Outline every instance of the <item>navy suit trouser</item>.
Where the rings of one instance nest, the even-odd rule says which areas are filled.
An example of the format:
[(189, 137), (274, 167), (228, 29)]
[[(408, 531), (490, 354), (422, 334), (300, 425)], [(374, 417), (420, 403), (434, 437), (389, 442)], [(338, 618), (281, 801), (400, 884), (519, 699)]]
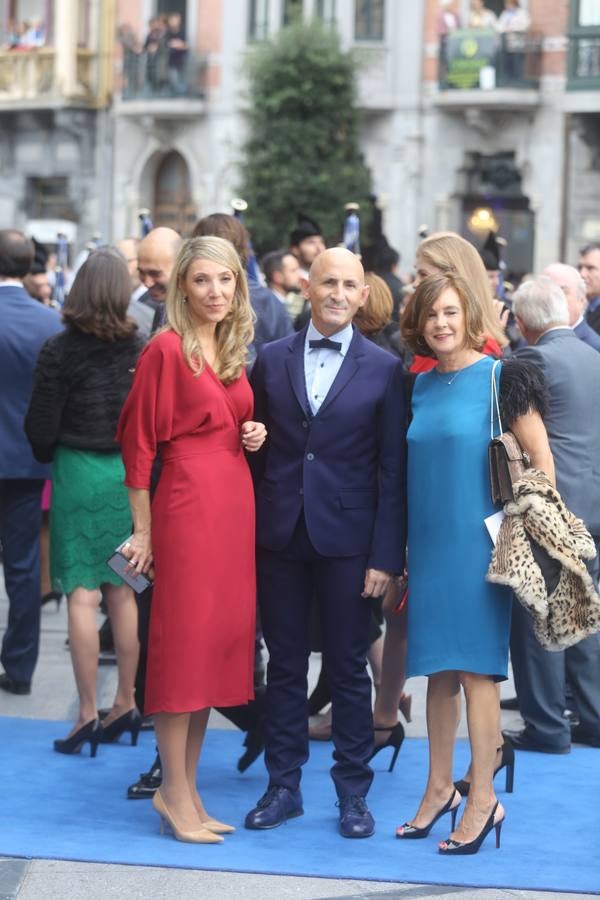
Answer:
[(368, 761), (373, 749), (373, 726), (371, 704), (371, 684), (366, 668), (366, 655), (369, 643), (370, 602), (361, 597), (367, 562), (366, 556), (335, 558), (321, 556), (312, 545), (302, 515), (288, 547), (281, 551), (271, 551), (259, 548), (257, 569), (259, 606), (264, 636), (269, 653), (267, 676), (267, 714), (265, 759), (270, 784), (296, 790), (300, 784), (301, 768), (309, 756), (307, 688), (311, 611), (316, 598), (321, 623), (324, 657), (332, 695), (332, 735), (335, 751), (331, 773), (338, 797), (367, 795), (373, 776)]
[[(519, 602), (514, 599), (510, 649), (515, 684), (521, 714), (525, 722), (527, 734), (540, 745), (553, 749), (566, 749), (570, 744), (570, 725), (563, 715), (566, 704), (566, 686), (568, 682), (582, 726), (590, 735), (600, 738), (600, 634), (596, 633), (563, 651), (558, 652), (545, 650), (535, 636), (532, 619)], [(597, 582), (599, 561), (597, 557), (587, 565), (591, 575)]]
[(5, 585), (9, 601), (8, 624), (3, 638), (0, 660), (7, 674), (16, 681), (30, 682), (37, 662), (39, 647), (41, 603), (40, 588), (40, 556), (41, 496), (44, 483), (43, 479), (0, 479), (0, 541), (2, 545)]

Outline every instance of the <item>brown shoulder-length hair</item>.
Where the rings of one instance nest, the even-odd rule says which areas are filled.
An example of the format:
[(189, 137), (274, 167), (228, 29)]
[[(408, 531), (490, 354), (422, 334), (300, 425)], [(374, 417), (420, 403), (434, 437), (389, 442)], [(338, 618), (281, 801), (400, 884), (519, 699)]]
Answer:
[(438, 232), (427, 237), (418, 245), (416, 253), (417, 263), (422, 260), (441, 273), (453, 273), (467, 280), (469, 284), (480, 300), (484, 325), (483, 330), (486, 336), (492, 338), (502, 347), (507, 345), (508, 341), (501, 327), (498, 316), (494, 308), (492, 294), (486, 272), (480, 255), (472, 244), (455, 232)]
[(374, 273), (368, 272), (365, 276), (365, 283), (370, 288), (368, 296), (363, 306), (358, 309), (353, 321), (361, 333), (365, 335), (372, 335), (378, 333), (390, 323), (393, 310), (393, 300), (389, 288), (383, 279)]
[(112, 341), (124, 338), (132, 334), (137, 328), (136, 322), (127, 315), (131, 294), (131, 283), (127, 265), (122, 255), (114, 248), (102, 247), (92, 252), (79, 269), (64, 304), (62, 312), (63, 320), (70, 326), (87, 334), (92, 334), (102, 340)]
[(465, 340), (471, 349), (481, 350), (485, 340), (482, 302), (465, 279), (453, 273), (430, 275), (421, 282), (408, 302), (401, 319), (401, 330), (403, 340), (414, 353), (423, 356), (435, 357), (435, 353), (431, 350), (424, 337), (424, 329), (430, 311), (444, 290), (451, 289), (458, 295), (465, 318)]

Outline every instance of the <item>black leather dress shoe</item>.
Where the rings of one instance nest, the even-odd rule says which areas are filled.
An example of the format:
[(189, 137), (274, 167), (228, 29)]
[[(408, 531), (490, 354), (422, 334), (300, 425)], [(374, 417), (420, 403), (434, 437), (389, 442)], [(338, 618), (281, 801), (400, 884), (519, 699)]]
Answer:
[(578, 744), (583, 744), (600, 749), (600, 735), (589, 732), (584, 726), (577, 724), (571, 728), (571, 741)]
[(287, 820), (303, 815), (302, 797), (299, 790), (293, 790), (280, 786), (270, 786), (267, 791), (258, 802), (256, 807), (247, 814), (245, 821), (245, 827), (249, 829), (265, 830), (277, 827)]
[(339, 801), (339, 827), (340, 833), (343, 837), (352, 838), (363, 838), (372, 836), (375, 830), (375, 825), (373, 817), (369, 811), (364, 797), (356, 796), (343, 797)]
[(518, 699), (515, 695), (515, 697), (506, 698), (500, 700), (500, 708), (504, 710), (514, 710), (518, 711), (519, 708)]
[(153, 764), (149, 771), (140, 775), (140, 779), (135, 783), (128, 787), (127, 796), (128, 799), (151, 799), (159, 788), (162, 782), (162, 769), (159, 755), (157, 755)]
[(558, 755), (562, 755), (570, 753), (570, 746), (560, 747), (544, 745), (532, 739), (526, 728), (518, 731), (505, 730), (501, 731), (504, 737), (509, 739), (515, 750), (520, 750), (544, 753)]
[(29, 695), (31, 692), (31, 683), (14, 679), (4, 672), (5, 673), (0, 674), (0, 688), (5, 691), (18, 695)]

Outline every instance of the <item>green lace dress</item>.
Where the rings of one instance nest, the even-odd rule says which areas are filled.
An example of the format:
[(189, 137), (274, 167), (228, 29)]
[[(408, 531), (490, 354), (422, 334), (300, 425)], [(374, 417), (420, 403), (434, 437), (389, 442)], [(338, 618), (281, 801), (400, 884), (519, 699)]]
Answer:
[(124, 480), (125, 474), (120, 452), (99, 452), (75, 449), (59, 444), (54, 454), (52, 474), (53, 487), (50, 514), (50, 564), (53, 587), (68, 594), (79, 586), (93, 590), (103, 583), (122, 584), (121, 580), (105, 563), (118, 544), (125, 540), (131, 532), (131, 515)]

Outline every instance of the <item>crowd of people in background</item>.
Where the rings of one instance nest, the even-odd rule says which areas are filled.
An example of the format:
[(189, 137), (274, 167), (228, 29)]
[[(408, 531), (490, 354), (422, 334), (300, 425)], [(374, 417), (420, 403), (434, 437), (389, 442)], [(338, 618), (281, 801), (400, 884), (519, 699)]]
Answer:
[[(339, 803), (339, 832), (346, 838), (369, 837), (376, 825), (367, 803), (373, 756), (389, 749), (396, 764), (411, 711), (404, 679), (426, 674), (430, 763), (420, 807), (395, 832), (402, 841), (425, 838), (442, 815), (451, 815), (451, 833), (438, 849), (449, 856), (477, 852), (491, 830), (499, 843), (505, 811), (495, 792), (494, 777), (505, 769), (507, 791), (512, 792), (516, 750), (567, 754), (573, 741), (600, 748), (600, 637), (593, 629), (574, 631), (570, 644), (549, 651), (529, 610), (521, 573), (494, 570), (494, 583), (485, 580), (493, 548), (482, 522), (499, 508), (490, 497), (487, 463), (490, 411), (494, 429), (510, 428), (531, 461), (537, 481), (527, 487), (552, 504), (558, 495), (600, 546), (600, 420), (588, 407), (600, 393), (600, 242), (582, 247), (577, 268), (559, 260), (517, 287), (505, 283), (501, 243), (492, 232), (478, 247), (451, 231), (422, 238), (411, 278), (399, 272), (400, 255), (388, 242), (376, 216), (362, 260), (344, 247), (329, 247), (315, 218), (300, 212), (288, 239), (256, 261), (241, 219), (219, 212), (199, 219), (189, 239), (164, 226), (86, 253), (61, 305), (54, 303), (48, 251), (15, 230), (0, 231), (0, 375), (6, 387), (0, 400), (0, 538), (10, 613), (2, 642), (0, 690), (29, 695), (37, 662), (42, 599), (68, 597), (69, 647), (79, 698), (79, 715), (68, 735), (55, 739), (54, 750), (67, 755), (130, 735), (132, 743), (152, 716), (159, 755), (127, 793), (130, 798), (148, 798), (178, 840), (217, 844), (235, 828), (206, 812), (196, 785), (196, 771), (210, 709), (216, 707), (245, 733), (242, 772), (265, 752), (268, 787), (244, 821), (246, 829), (265, 830), (304, 813), (300, 778), (311, 738), (334, 741), (333, 783)], [(97, 710), (95, 681), (100, 647), (95, 618), (100, 600), (109, 616), (118, 668), (118, 687), (111, 709)], [(502, 733), (498, 684), (507, 678), (509, 644), (523, 729)], [(144, 52), (186, 53), (178, 19), (152, 21)], [(467, 706), (472, 762), (461, 780), (454, 782), (451, 761), (463, 690)], [(581, 551), (575, 597), (597, 603), (598, 561)], [(130, 575), (147, 578), (147, 588), (136, 593), (105, 565), (119, 545)], [(323, 670), (314, 694), (307, 700), (306, 662), (312, 649), (323, 650)], [(50, 553), (41, 555), (43, 497), (51, 478)], [(542, 587), (551, 596), (563, 577), (544, 557)], [(266, 688), (262, 663), (262, 640), (270, 654)], [(236, 543), (235, 572), (226, 547)], [(410, 595), (406, 605), (406, 542)], [(308, 722), (331, 702), (329, 714)], [(200, 588), (195, 566), (204, 563)]]

